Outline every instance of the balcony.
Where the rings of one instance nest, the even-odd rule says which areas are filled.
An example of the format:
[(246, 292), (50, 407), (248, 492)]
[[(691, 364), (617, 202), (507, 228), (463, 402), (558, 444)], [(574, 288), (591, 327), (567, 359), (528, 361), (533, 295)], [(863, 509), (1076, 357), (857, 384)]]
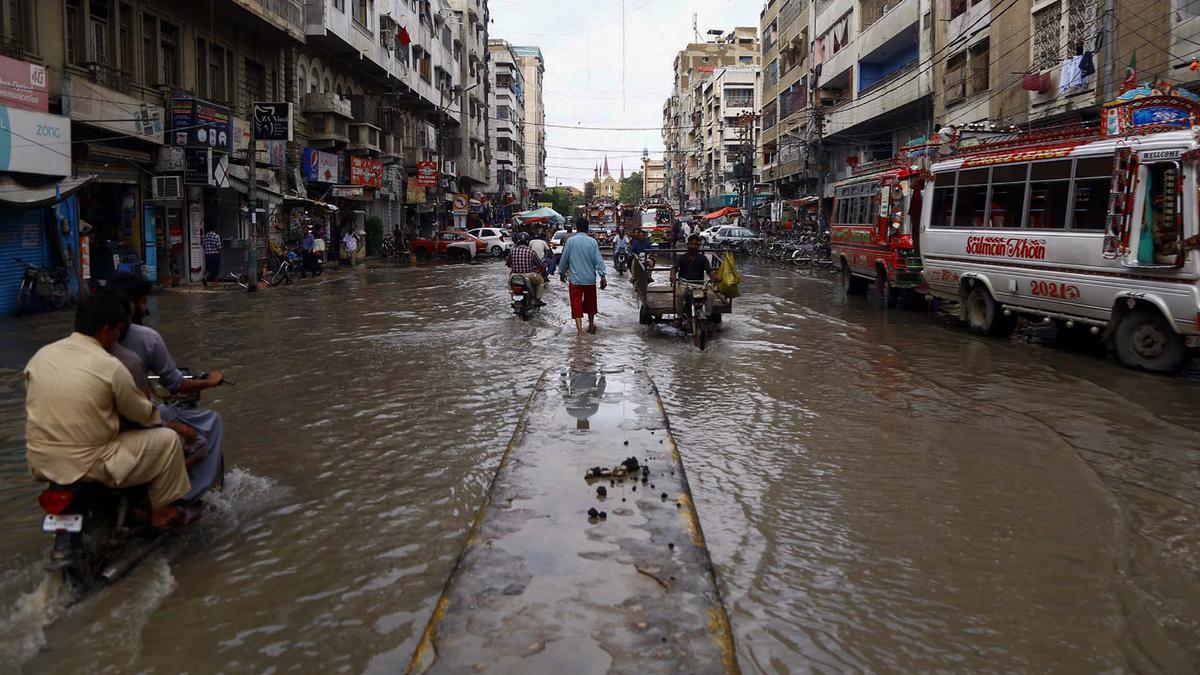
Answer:
[(356, 122), (349, 125), (349, 150), (358, 154), (379, 154), (381, 150), (380, 141), (381, 129), (374, 125), (363, 122)]
[(342, 98), (333, 92), (318, 92), (305, 94), (301, 111), (305, 114), (330, 114), (343, 117), (347, 119), (353, 119), (352, 105), (350, 100)]
[[(868, 15), (864, 14), (862, 28), (856, 40), (859, 53), (864, 55), (873, 53), (902, 34), (915, 43), (919, 34), (919, 0), (873, 0), (873, 11), (878, 14), (868, 23)], [(863, 9), (866, 11), (866, 2)]]
[(300, 0), (232, 0), (232, 2), (287, 33), (297, 40), (302, 40), (304, 36), (305, 10), (304, 3)]
[(311, 146), (318, 149), (328, 150), (349, 143), (349, 124), (348, 120), (331, 113), (323, 113), (309, 118), (309, 137)]

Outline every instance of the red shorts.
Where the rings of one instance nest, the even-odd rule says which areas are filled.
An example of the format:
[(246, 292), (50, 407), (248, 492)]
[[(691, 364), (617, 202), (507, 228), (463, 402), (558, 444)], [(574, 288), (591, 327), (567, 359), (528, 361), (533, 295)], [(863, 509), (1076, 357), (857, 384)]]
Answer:
[(571, 306), (572, 318), (580, 318), (585, 314), (593, 317), (597, 312), (597, 289), (596, 285), (581, 285), (569, 284), (569, 293)]

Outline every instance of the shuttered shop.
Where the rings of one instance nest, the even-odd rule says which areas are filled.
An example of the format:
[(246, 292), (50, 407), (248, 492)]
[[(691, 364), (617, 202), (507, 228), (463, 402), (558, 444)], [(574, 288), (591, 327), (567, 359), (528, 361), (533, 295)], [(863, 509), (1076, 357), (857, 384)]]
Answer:
[(15, 312), (17, 305), (17, 295), (24, 272), (23, 264), (14, 259), (18, 258), (32, 264), (45, 265), (45, 248), (42, 223), (45, 210), (40, 208), (17, 210), (0, 210), (0, 315), (10, 315)]

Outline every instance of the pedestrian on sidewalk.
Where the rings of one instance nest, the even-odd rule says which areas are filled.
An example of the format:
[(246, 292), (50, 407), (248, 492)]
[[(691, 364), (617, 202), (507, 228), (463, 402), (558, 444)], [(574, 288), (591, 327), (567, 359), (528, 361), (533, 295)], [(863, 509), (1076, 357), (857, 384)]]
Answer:
[(607, 287), (605, 263), (595, 239), (588, 235), (588, 222), (586, 218), (578, 218), (575, 223), (576, 235), (569, 238), (564, 246), (558, 270), (561, 280), (565, 282), (570, 276), (569, 293), (572, 315), (575, 321), (578, 335), (582, 336), (584, 332), (582, 321), (583, 313), (588, 315), (587, 333), (596, 333), (594, 319), (597, 309), (596, 276), (600, 277), (600, 290)]
[(309, 226), (300, 244), (302, 256), (301, 278), (305, 278), (306, 274), (310, 273), (315, 277), (321, 274), (320, 268), (315, 251), (315, 237), (311, 226)]
[(210, 217), (205, 223), (205, 232), (202, 238), (202, 246), (204, 257), (204, 275), (201, 282), (206, 286), (210, 282), (216, 282), (219, 275), (222, 256), (222, 239), (216, 231), (215, 225)]

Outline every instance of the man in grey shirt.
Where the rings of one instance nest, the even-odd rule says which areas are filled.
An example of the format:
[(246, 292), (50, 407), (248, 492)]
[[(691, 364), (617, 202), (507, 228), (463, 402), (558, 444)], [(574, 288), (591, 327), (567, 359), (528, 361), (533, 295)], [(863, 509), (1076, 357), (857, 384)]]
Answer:
[[(120, 275), (109, 283), (116, 291), (123, 292), (130, 298), (133, 308), (133, 323), (118, 344), (136, 356), (148, 372), (158, 376), (160, 385), (172, 393), (190, 393), (218, 386), (223, 382), (223, 373), (212, 371), (206, 379), (184, 378), (158, 331), (140, 324), (149, 313), (147, 306), (151, 285), (142, 278)], [(192, 487), (183, 501), (197, 500), (212, 484), (220, 470), (221, 460), (222, 423), (220, 416), (213, 410), (162, 405), (160, 411), (164, 423), (176, 421), (194, 428), (207, 444), (208, 456), (188, 469)]]

